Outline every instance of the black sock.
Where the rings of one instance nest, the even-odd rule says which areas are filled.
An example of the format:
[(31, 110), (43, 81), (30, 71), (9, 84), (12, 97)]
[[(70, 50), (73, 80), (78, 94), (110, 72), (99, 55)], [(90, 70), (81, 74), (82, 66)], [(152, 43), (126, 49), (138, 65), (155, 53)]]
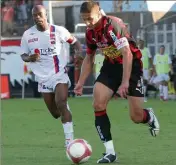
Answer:
[(98, 112), (95, 112), (95, 126), (99, 135), (100, 138), (102, 142), (106, 142), (112, 140), (111, 134), (110, 130), (111, 126), (109, 119), (106, 113), (106, 110)]

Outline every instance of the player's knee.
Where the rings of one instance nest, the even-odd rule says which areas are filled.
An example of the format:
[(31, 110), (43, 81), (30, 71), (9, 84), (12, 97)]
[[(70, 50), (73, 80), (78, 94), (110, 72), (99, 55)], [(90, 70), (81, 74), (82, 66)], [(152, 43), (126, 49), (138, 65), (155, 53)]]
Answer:
[(143, 120), (143, 113), (141, 112), (136, 112), (130, 115), (131, 119), (134, 123), (141, 123)]
[(97, 111), (101, 111), (106, 109), (106, 104), (102, 103), (100, 103), (96, 102), (98, 103), (94, 102), (93, 105), (94, 110)]
[(51, 114), (53, 117), (53, 118), (57, 119), (60, 118), (61, 115), (59, 111), (57, 110), (49, 110)]

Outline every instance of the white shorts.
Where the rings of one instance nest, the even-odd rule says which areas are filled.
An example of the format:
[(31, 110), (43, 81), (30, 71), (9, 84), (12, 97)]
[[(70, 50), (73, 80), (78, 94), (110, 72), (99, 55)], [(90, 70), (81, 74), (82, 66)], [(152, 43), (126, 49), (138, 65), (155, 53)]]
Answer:
[(149, 74), (149, 70), (147, 69), (143, 69), (143, 79), (145, 80), (149, 80), (150, 76)]
[(69, 88), (71, 84), (70, 81), (70, 80), (67, 74), (61, 74), (63, 75), (56, 74), (54, 75), (47, 81), (43, 82), (39, 82), (38, 85), (38, 92), (45, 93), (53, 93), (55, 92), (55, 88), (57, 84), (61, 83), (64, 84), (68, 84)]
[(170, 79), (168, 74), (159, 74), (161, 75), (157, 75), (153, 80), (154, 85), (155, 84), (160, 82), (163, 81), (169, 81), (169, 79)]

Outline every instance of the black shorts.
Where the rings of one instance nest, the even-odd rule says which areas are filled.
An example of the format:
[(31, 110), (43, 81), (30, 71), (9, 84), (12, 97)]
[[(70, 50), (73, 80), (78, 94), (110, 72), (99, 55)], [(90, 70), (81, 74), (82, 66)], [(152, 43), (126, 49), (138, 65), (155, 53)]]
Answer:
[[(122, 81), (123, 67), (121, 64), (115, 63), (113, 64), (109, 62), (109, 61), (105, 59), (102, 67), (100, 71), (100, 75), (98, 77), (95, 82), (99, 82), (103, 84), (109, 88), (116, 94), (117, 91)], [(129, 87), (128, 94), (129, 96), (142, 97), (144, 96), (143, 92), (143, 88), (142, 69), (141, 61), (139, 59), (135, 59), (134, 61), (133, 59), (132, 71), (129, 83)]]

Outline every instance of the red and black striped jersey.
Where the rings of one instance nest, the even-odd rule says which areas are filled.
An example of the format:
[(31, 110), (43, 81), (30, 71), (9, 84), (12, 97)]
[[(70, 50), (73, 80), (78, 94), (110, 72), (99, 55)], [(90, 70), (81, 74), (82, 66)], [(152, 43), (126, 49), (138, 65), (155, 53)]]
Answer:
[(95, 49), (100, 49), (105, 57), (106, 58), (113, 62), (113, 61), (117, 61), (118, 63), (122, 64), (122, 55), (119, 50), (120, 49), (120, 45), (123, 45), (123, 38), (125, 37), (127, 40), (134, 58), (140, 59), (142, 56), (142, 55), (136, 44), (135, 40), (134, 39), (130, 34), (126, 26), (121, 19), (113, 16), (103, 16), (101, 21), (102, 21), (100, 26), (98, 28), (94, 29), (87, 29), (86, 34), (87, 54), (95, 54), (93, 53), (97, 50)]

